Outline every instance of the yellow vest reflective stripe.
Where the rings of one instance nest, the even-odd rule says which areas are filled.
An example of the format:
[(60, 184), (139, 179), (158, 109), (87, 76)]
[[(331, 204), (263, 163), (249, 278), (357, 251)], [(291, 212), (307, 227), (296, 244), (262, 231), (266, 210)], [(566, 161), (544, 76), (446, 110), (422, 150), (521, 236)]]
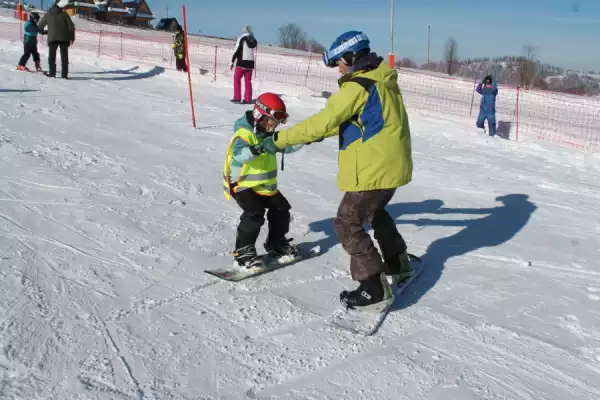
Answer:
[(251, 189), (261, 195), (270, 196), (274, 195), (278, 193), (277, 182), (277, 159), (275, 155), (264, 153), (256, 157), (249, 162), (242, 165), (239, 177), (236, 182), (230, 182), (231, 164), (233, 160), (233, 144), (236, 139), (242, 139), (251, 146), (260, 143), (255, 134), (247, 129), (241, 128), (236, 133), (231, 140), (229, 146), (225, 162), (224, 169), (223, 183), (224, 187), (224, 196), (228, 201), (231, 197), (231, 192), (236, 192), (247, 189)]

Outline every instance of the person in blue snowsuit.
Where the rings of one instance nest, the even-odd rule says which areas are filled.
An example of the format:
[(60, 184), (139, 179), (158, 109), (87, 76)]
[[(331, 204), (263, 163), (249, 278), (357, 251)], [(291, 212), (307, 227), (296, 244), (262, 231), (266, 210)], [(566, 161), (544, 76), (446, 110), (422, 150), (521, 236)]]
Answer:
[(37, 38), (38, 34), (46, 35), (46, 31), (39, 30), (38, 24), (41, 16), (36, 12), (31, 12), (29, 19), (24, 26), (24, 52), (18, 64), (17, 69), (23, 71), (29, 71), (26, 65), (31, 55), (33, 57), (37, 72), (42, 71), (40, 60), (40, 55), (37, 46), (38, 41)]
[(484, 124), (486, 120), (488, 121), (489, 135), (491, 136), (495, 136), (496, 130), (496, 98), (498, 94), (498, 90), (496, 81), (489, 74), (477, 85), (476, 90), (482, 97), (480, 105), (480, 111), (477, 119), (476, 126), (481, 129), (484, 129)]

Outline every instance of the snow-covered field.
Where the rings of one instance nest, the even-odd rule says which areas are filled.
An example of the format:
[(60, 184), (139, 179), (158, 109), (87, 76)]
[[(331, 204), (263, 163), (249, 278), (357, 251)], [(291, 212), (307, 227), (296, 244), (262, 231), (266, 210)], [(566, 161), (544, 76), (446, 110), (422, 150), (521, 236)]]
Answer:
[[(235, 285), (206, 275), (202, 270), (229, 264), (239, 211), (234, 203), (223, 200), (221, 177), (224, 157), (234, 121), (247, 107), (230, 104), (230, 82), (194, 75), (198, 129), (191, 128), (185, 75), (161, 67), (126, 61), (97, 60), (89, 53), (73, 50), (70, 82), (14, 70), (21, 46), (2, 41), (0, 49), (0, 219), (0, 398), (10, 400), (53, 399), (299, 399), (390, 399), (431, 400), (520, 399), (587, 400), (600, 398), (600, 277), (598, 236), (600, 232), (600, 159), (597, 155), (536, 143), (490, 139), (475, 132), (472, 119), (446, 119), (411, 110), (415, 170), (413, 183), (399, 190), (389, 207), (413, 253), (423, 255), (427, 269), (404, 298), (400, 299), (375, 336), (360, 337), (325, 326), (323, 320), (337, 308), (339, 291), (356, 286), (349, 278), (348, 257), (334, 236), (332, 221), (342, 194), (336, 189), (337, 155), (335, 139), (312, 145), (286, 158), (286, 169), (280, 173), (280, 185), (293, 207), (292, 237), (321, 245), (324, 255)], [(265, 81), (257, 82), (256, 93), (269, 90), (283, 94), (295, 124), (320, 109), (325, 100), (306, 91)]]

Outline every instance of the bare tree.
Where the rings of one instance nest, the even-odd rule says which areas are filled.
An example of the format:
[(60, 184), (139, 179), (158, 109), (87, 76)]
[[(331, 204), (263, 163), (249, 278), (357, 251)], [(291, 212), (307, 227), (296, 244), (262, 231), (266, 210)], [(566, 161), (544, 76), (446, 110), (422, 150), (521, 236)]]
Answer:
[(417, 63), (413, 60), (411, 58), (405, 57), (400, 60), (396, 62), (396, 67), (399, 68), (408, 68), (417, 69), (418, 67)]
[(314, 53), (318, 53), (320, 54), (326, 51), (325, 47), (315, 39), (314, 38), (310, 40), (309, 40), (307, 44), (307, 50), (310, 52)]
[(524, 88), (527, 89), (531, 88), (535, 80), (536, 74), (537, 49), (533, 44), (529, 43), (529, 44), (523, 46), (523, 55), (519, 58), (518, 62), (517, 71), (519, 79), (519, 85)]
[(451, 37), (446, 41), (444, 55), (444, 59), (446, 63), (447, 73), (448, 75), (452, 75), (453, 71), (453, 65), (457, 63), (457, 56), (458, 48), (456, 39), (453, 37)]
[(445, 43), (444, 58), (446, 65), (446, 71), (448, 75), (452, 75), (454, 71), (454, 66), (458, 61), (457, 57), (458, 49), (457, 41), (454, 37), (450, 37)]
[(278, 30), (278, 40), (280, 46), (286, 48), (302, 50), (306, 50), (308, 42), (306, 33), (304, 31), (299, 25), (294, 23), (291, 23), (286, 25), (281, 26)]

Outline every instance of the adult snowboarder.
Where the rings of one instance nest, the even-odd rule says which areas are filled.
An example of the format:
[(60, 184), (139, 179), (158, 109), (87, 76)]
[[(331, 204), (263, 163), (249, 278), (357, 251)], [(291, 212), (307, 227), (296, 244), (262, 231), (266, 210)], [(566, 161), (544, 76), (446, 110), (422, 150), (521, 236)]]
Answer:
[(496, 132), (496, 98), (498, 94), (497, 82), (494, 80), (492, 76), (488, 75), (477, 85), (476, 90), (481, 96), (480, 111), (476, 122), (476, 126), (481, 129), (484, 129), (484, 124), (487, 119), (489, 131), (489, 136), (495, 136)]
[[(234, 258), (237, 265), (243, 268), (263, 267), (263, 263), (257, 254), (255, 244), (265, 220), (264, 216), (266, 211), (269, 232), (264, 247), (269, 254), (278, 257), (288, 255), (297, 256), (297, 250), (286, 237), (290, 223), (290, 204), (277, 187), (277, 155), (265, 152), (260, 145), (262, 141), (271, 136), (278, 125), (286, 122), (288, 115), (285, 104), (280, 97), (272, 93), (264, 93), (259, 96), (252, 110), (247, 111), (234, 125), (234, 135), (230, 142), (224, 166), (224, 181), (225, 197), (228, 201), (232, 196), (243, 211), (237, 230)], [(299, 150), (302, 146), (285, 147), (283, 152), (290, 153)]]
[(69, 15), (64, 10), (70, 3), (66, 0), (57, 0), (40, 21), (38, 29), (42, 30), (48, 25), (48, 47), (49, 55), (48, 60), (49, 66), (49, 70), (46, 75), (53, 78), (56, 77), (56, 53), (60, 47), (61, 61), (62, 66), (61, 71), (61, 77), (68, 80), (68, 74), (69, 56), (68, 52), (69, 46), (73, 44), (75, 40), (75, 27)]
[(187, 72), (186, 58), (185, 49), (185, 42), (184, 33), (182, 27), (178, 25), (172, 46), (174, 50), (174, 54), (176, 59), (176, 69), (179, 71)]
[[(237, 103), (250, 104), (252, 101), (252, 75), (255, 67), (254, 50), (257, 45), (257, 41), (252, 32), (251, 25), (245, 25), (242, 34), (235, 43), (234, 51), (230, 65), (230, 69), (235, 68), (233, 80), (234, 92), (232, 102)], [(244, 97), (242, 102), (241, 95), (241, 79), (244, 78)]]
[[(394, 219), (386, 212), (385, 207), (393, 197), (397, 188), (408, 184), (412, 179), (413, 168), (409, 122), (397, 80), (397, 72), (375, 53), (370, 51), (370, 41), (366, 35), (358, 31), (349, 31), (339, 36), (323, 55), (325, 65), (332, 68), (337, 66), (342, 76), (338, 82), (341, 89), (328, 99), (325, 108), (315, 115), (289, 129), (280, 131), (264, 141), (262, 145), (265, 150), (271, 153), (291, 145), (313, 142), (328, 137), (339, 135), (339, 170), (337, 180), (339, 189), (346, 192), (339, 207), (334, 227), (343, 247), (351, 256), (350, 266), (352, 278), (359, 281), (359, 287), (353, 291), (343, 291), (340, 295), (340, 301), (349, 308), (358, 308), (393, 299), (391, 288), (385, 275), (393, 275), (392, 280), (403, 280), (413, 275), (407, 254), (407, 245), (398, 231)], [(368, 233), (363, 228), (364, 223), (370, 223), (383, 254), (383, 260)]]
[(37, 45), (38, 43), (38, 34), (44, 35), (48, 32), (39, 30), (38, 24), (40, 20), (40, 15), (36, 12), (32, 12), (29, 17), (29, 19), (24, 26), (24, 52), (18, 64), (17, 69), (23, 71), (29, 71), (29, 69), (25, 66), (32, 55), (37, 72), (41, 72), (42, 70), (40, 62), (40, 56)]

